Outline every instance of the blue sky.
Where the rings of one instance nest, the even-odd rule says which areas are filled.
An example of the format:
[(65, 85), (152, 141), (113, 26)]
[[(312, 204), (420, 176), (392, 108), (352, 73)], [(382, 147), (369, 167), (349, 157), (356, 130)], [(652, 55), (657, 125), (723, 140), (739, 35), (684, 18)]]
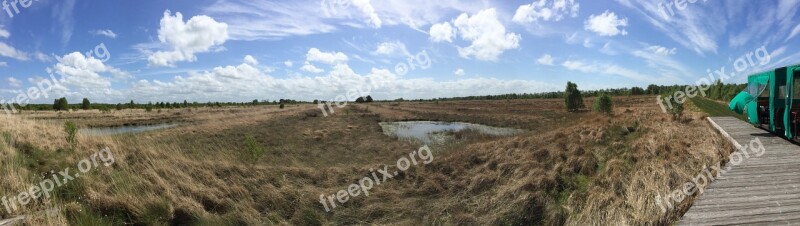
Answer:
[[(44, 0), (13, 2), (6, 0), (9, 7), (0, 12), (0, 96), (5, 103), (14, 102), (22, 95), (22, 102), (52, 103), (52, 99), (64, 96), (74, 103), (85, 97), (95, 102), (160, 101), (239, 101), (277, 99), (332, 100), (355, 89), (379, 99), (444, 97), (512, 93), (529, 93), (561, 90), (567, 81), (577, 82), (581, 89), (617, 88), (653, 84), (692, 84), (725, 66), (727, 73), (738, 73), (725, 82), (745, 82), (746, 74), (781, 66), (800, 63), (798, 1), (699, 0), (694, 2), (617, 0), (613, 1), (552, 0), (520, 1), (335, 0), (287, 1), (201, 0), (194, 1)], [(47, 89), (38, 95), (31, 95), (29, 90), (40, 86)], [(51, 74), (61, 80), (45, 85)]]

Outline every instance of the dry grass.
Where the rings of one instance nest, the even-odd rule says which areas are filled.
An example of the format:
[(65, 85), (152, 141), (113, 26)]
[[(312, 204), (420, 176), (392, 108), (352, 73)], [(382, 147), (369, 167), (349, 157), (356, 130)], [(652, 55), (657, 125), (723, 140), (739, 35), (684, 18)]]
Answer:
[[(0, 144), (0, 168), (6, 176), (0, 184), (0, 194), (15, 194), (38, 182), (37, 174), (72, 165), (107, 145), (115, 154), (116, 166), (93, 171), (76, 181), (76, 186), (64, 191), (78, 193), (28, 205), (23, 214), (59, 207), (58, 215), (40, 219), (36, 224), (57, 225), (86, 223), (159, 225), (168, 224), (227, 225), (300, 224), (551, 224), (670, 224), (690, 205), (688, 200), (676, 211), (661, 215), (653, 196), (671, 191), (732, 149), (703, 119), (703, 115), (691, 112), (684, 122), (674, 122), (647, 98), (615, 98), (616, 111), (613, 117), (589, 113), (564, 114), (563, 100), (472, 101), (359, 105), (339, 110), (329, 118), (314, 114), (316, 106), (306, 105), (288, 107), (206, 108), (165, 112), (124, 111), (107, 114), (96, 112), (75, 112), (58, 114), (49, 112), (26, 112), (24, 116), (0, 119), (0, 132), (6, 134)], [(525, 129), (531, 131), (512, 137), (496, 138), (461, 132), (455, 136), (473, 138), (436, 148), (432, 164), (416, 167), (373, 189), (369, 197), (358, 196), (327, 214), (318, 200), (320, 194), (331, 194), (367, 175), (370, 169), (393, 162), (419, 147), (381, 135), (377, 121), (428, 120), (459, 121)], [(85, 126), (183, 122), (180, 127), (142, 134), (107, 137), (79, 136), (76, 150), (67, 150), (61, 125), (66, 118)], [(268, 152), (252, 165), (244, 152), (246, 135), (253, 135)], [(38, 163), (30, 167), (30, 158)]]

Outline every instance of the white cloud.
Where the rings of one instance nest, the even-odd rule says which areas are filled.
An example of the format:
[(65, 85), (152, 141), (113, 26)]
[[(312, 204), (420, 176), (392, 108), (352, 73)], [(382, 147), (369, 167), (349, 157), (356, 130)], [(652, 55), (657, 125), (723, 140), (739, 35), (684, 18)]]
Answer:
[(800, 24), (799, 24), (793, 28), (790, 34), (785, 40), (786, 41), (787, 41), (793, 38), (799, 34), (800, 34)]
[(513, 16), (512, 21), (517, 23), (524, 24), (539, 21), (537, 20), (550, 21), (559, 21), (568, 15), (571, 17), (577, 17), (580, 5), (572, 0), (535, 0), (533, 3), (529, 4), (520, 5)]
[(300, 69), (303, 71), (314, 73), (321, 73), (325, 71), (322, 69), (320, 69), (313, 65), (308, 62), (305, 62), (303, 66)]
[(251, 65), (255, 65), (254, 66), (259, 64), (258, 60), (254, 57), (250, 55), (246, 55), (244, 58), (244, 63)]
[(112, 80), (120, 80), (129, 79), (133, 77), (130, 73), (104, 64), (102, 61), (91, 56), (85, 56), (79, 52), (74, 52), (60, 57), (56, 57), (57, 63), (51, 67), (46, 68), (48, 72), (59, 76), (61, 80), (59, 83), (55, 84), (51, 96), (64, 96), (70, 99), (76, 99), (85, 97), (89, 97), (103, 101), (108, 101), (112, 98), (117, 97), (121, 97), (119, 92), (112, 89)]
[(38, 60), (44, 62), (51, 62), (53, 58), (48, 55), (41, 52), (36, 52), (32, 54), (34, 55), (34, 57)]
[(566, 68), (566, 69), (579, 71), (586, 72), (591, 72), (594, 70), (591, 68), (583, 62), (581, 61), (572, 61), (568, 60), (563, 63), (562, 62), (562, 66)]
[(361, 0), (295, 1), (257, 1), (235, 0), (218, 0), (202, 10), (203, 12), (229, 24), (231, 37), (235, 40), (267, 40), (282, 39), (287, 37), (336, 32), (343, 26), (359, 28), (368, 27), (382, 27), (398, 25), (405, 25), (416, 30), (441, 21), (447, 16), (463, 12), (473, 13), (483, 8), (485, 4), (477, 4), (472, 0), (451, 0), (441, 1), (419, 0), (382, 0), (377, 4), (366, 4), (370, 2)]
[(449, 22), (442, 22), (444, 23), (440, 23), (432, 25), (429, 32), (430, 36), (430, 39), (435, 42), (439, 42), (443, 41), (452, 42), (452, 39), (455, 34), (455, 32)]
[(380, 28), (382, 23), (381, 19), (380, 19), (375, 11), (374, 7), (371, 5), (370, 0), (352, 0), (353, 5), (357, 8), (368, 17), (368, 23), (372, 26), (376, 28)]
[(453, 73), (457, 76), (461, 76), (465, 75), (465, 71), (462, 69), (460, 68), (458, 69)]
[(0, 28), (0, 37), (3, 38), (9, 38), (10, 36), (10, 32), (1, 27)]
[(537, 63), (541, 65), (553, 65), (554, 63), (554, 59), (551, 55), (547, 54), (544, 54), (543, 56), (537, 59)]
[(614, 12), (606, 11), (600, 15), (591, 15), (585, 23), (585, 29), (589, 31), (593, 31), (601, 36), (606, 36), (627, 35), (627, 31), (623, 29), (628, 25), (627, 18), (619, 18)]
[(308, 62), (319, 62), (331, 65), (346, 62), (350, 59), (344, 53), (340, 52), (323, 52), (316, 48), (310, 48), (306, 56)]
[(18, 50), (11, 46), (10, 46), (3, 42), (0, 42), (0, 55), (3, 56), (13, 58), (18, 60), (22, 60), (24, 61), (29, 60), (28, 54), (24, 52)]
[(160, 23), (159, 36), (159, 40), (163, 43), (167, 44), (173, 49), (170, 51), (159, 51), (154, 53), (147, 58), (150, 66), (173, 66), (177, 62), (185, 61), (192, 62), (196, 60), (195, 53), (201, 53), (210, 51), (214, 47), (222, 45), (228, 39), (227, 24), (218, 22), (210, 17), (202, 15), (193, 17), (184, 23), (182, 14), (178, 11), (173, 17), (168, 9), (164, 13)]
[(111, 38), (116, 38), (117, 36), (118, 35), (111, 30), (107, 29), (103, 30), (95, 30), (88, 32), (91, 34), (96, 35), (100, 35), (105, 36)]
[(498, 19), (496, 11), (493, 7), (479, 12), (470, 17), (467, 13), (463, 13), (454, 20), (454, 24), (461, 38), (467, 41), (471, 41), (471, 45), (467, 47), (458, 47), (460, 57), (469, 58), (473, 56), (480, 60), (487, 61), (496, 61), (503, 52), (509, 49), (514, 49), (519, 47), (520, 35), (510, 32), (506, 34), (506, 29)]
[[(662, 2), (658, 1), (642, 1), (616, 0), (622, 5), (632, 9), (642, 15), (642, 19), (652, 24), (655, 29), (660, 30), (663, 34), (687, 48), (701, 55), (707, 52), (717, 53), (718, 45), (716, 40), (716, 36), (726, 33), (728, 28), (726, 14), (731, 14), (730, 17), (735, 17), (735, 12), (744, 9), (744, 6), (738, 6), (733, 9), (722, 7), (699, 7), (699, 5), (687, 7), (671, 16), (663, 11)], [(719, 1), (723, 4), (739, 4), (744, 3), (743, 1)], [(769, 13), (759, 13), (762, 15), (769, 15)]]
[(657, 45), (653, 45), (651, 46), (647, 46), (642, 49), (633, 50), (630, 54), (645, 61), (649, 67), (663, 75), (675, 77), (691, 76), (695, 74), (684, 65), (671, 57), (678, 52), (675, 47), (671, 49)]
[(293, 62), (290, 60), (288, 60), (284, 62), (284, 65), (287, 67), (293, 67)]
[(613, 64), (600, 64), (596, 63), (588, 64), (582, 61), (576, 60), (569, 60), (562, 63), (563, 67), (569, 70), (578, 71), (585, 73), (600, 73), (604, 74), (621, 76), (623, 77), (640, 81), (653, 81), (654, 79), (650, 76)]
[(677, 50), (676, 48), (669, 49), (665, 47), (656, 45), (652, 46), (650, 46), (645, 49), (657, 55), (663, 56), (667, 56), (676, 54)]
[(373, 51), (373, 54), (380, 55), (396, 55), (409, 56), (411, 55), (408, 51), (404, 43), (397, 41), (393, 41), (395, 42), (386, 42), (380, 43), (375, 51)]
[(13, 77), (8, 77), (7, 80), (9, 85), (11, 85), (13, 87), (21, 87), (22, 83), (23, 82)]

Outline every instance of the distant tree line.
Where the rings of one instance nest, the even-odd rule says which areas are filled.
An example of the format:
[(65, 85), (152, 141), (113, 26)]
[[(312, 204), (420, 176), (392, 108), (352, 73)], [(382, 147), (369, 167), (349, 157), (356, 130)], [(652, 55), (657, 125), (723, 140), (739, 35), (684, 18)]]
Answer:
[[(658, 85), (652, 84), (644, 88), (640, 87), (622, 88), (615, 88), (579, 91), (582, 97), (597, 97), (604, 94), (611, 96), (626, 96), (649, 95), (671, 95), (680, 90), (685, 90), (688, 85)], [(566, 94), (566, 91), (545, 92), (537, 93), (518, 93), (495, 95), (471, 96), (459, 97), (441, 98), (406, 100), (402, 99), (377, 101), (384, 102), (390, 101), (394, 102), (411, 101), (415, 102), (426, 101), (439, 101), (462, 100), (499, 100), (522, 99), (547, 99), (564, 98)], [(718, 100), (729, 101), (737, 94), (746, 88), (747, 84), (725, 84), (718, 80), (711, 84), (706, 93), (706, 97), (711, 99)]]
[[(210, 107), (239, 106), (278, 105), (312, 103), (317, 104), (320, 100), (314, 100), (310, 102), (289, 99), (269, 100), (260, 100), (256, 99), (249, 102), (207, 102), (203, 103), (183, 101), (184, 102), (158, 102), (138, 103), (133, 100), (126, 103), (109, 104), (101, 103), (93, 103), (85, 97), (80, 104), (69, 104), (66, 98), (54, 99), (54, 104), (30, 104), (23, 106), (14, 103), (14, 108), (18, 110), (49, 110), (62, 111), (82, 109), (86, 110), (97, 109), (103, 111), (130, 109), (168, 109)], [(370, 96), (360, 97), (354, 101), (358, 103), (383, 102), (419, 102), (465, 100), (501, 100), (524, 99), (545, 99), (564, 98), (568, 90), (562, 91), (534, 93), (517, 93), (494, 95), (473, 96), (406, 100), (402, 98), (392, 100), (375, 100)], [(653, 95), (671, 95), (680, 90), (685, 90), (688, 85), (659, 85), (651, 84), (646, 87), (616, 88), (594, 90), (578, 91), (580, 97), (596, 97), (601, 95), (618, 96)], [(741, 91), (746, 88), (746, 84), (724, 84), (718, 79), (706, 90), (706, 97), (715, 100), (728, 101)], [(579, 106), (584, 107), (581, 102)]]
[(103, 111), (131, 109), (143, 109), (147, 110), (158, 109), (173, 109), (186, 108), (209, 107), (242, 106), (265, 105), (277, 105), (292, 104), (311, 103), (289, 99), (281, 99), (272, 101), (266, 100), (254, 100), (250, 102), (207, 102), (203, 103), (197, 102), (189, 102), (185, 100), (182, 102), (158, 102), (138, 103), (133, 100), (126, 103), (109, 104), (101, 103), (92, 103), (88, 98), (84, 98), (80, 104), (69, 104), (67, 98), (63, 97), (54, 100), (53, 104), (29, 104), (22, 106), (18, 104), (14, 104), (14, 108), (18, 110), (53, 110), (57, 111), (80, 110), (90, 110), (97, 109)]

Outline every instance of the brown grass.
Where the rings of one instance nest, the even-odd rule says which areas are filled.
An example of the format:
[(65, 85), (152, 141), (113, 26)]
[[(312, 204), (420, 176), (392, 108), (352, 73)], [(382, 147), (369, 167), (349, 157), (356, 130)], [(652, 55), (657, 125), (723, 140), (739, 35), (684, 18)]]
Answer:
[[(590, 113), (565, 113), (562, 100), (466, 101), (418, 103), (377, 103), (340, 109), (331, 117), (322, 117), (312, 105), (291, 106), (285, 109), (275, 107), (217, 108), (184, 109), (160, 112), (127, 111), (105, 114), (98, 112), (27, 112), (22, 117), (0, 118), (0, 131), (11, 137), (0, 143), (0, 169), (5, 176), (0, 185), (0, 194), (15, 194), (40, 181), (36, 175), (48, 170), (73, 165), (106, 145), (115, 153), (116, 166), (93, 171), (76, 181), (78, 196), (59, 198), (27, 205), (22, 214), (59, 207), (58, 215), (43, 218), (36, 224), (57, 225), (91, 222), (99, 224), (193, 224), (197, 225), (330, 224), (571, 224), (670, 224), (691, 204), (689, 199), (675, 211), (662, 214), (654, 203), (656, 193), (665, 194), (697, 174), (703, 165), (713, 164), (732, 149), (704, 120), (702, 114), (690, 112), (687, 120), (680, 122), (671, 121), (649, 97), (615, 98), (616, 110), (613, 117)], [(377, 121), (428, 120), (458, 121), (526, 129), (530, 132), (510, 137), (488, 137), (466, 132), (457, 133), (455, 137), (470, 138), (434, 149), (434, 161), (428, 165), (415, 167), (373, 189), (369, 197), (358, 196), (327, 214), (318, 200), (320, 194), (331, 194), (368, 175), (370, 169), (393, 163), (419, 146), (382, 135)], [(62, 125), (67, 118), (86, 126), (181, 122), (183, 126), (148, 133), (107, 137), (79, 136), (78, 147), (73, 151), (67, 150)], [(253, 165), (244, 155), (246, 135), (253, 135), (268, 152)], [(34, 158), (38, 163), (33, 167), (25, 165), (19, 156)], [(33, 156), (27, 154), (32, 148), (43, 154)]]

